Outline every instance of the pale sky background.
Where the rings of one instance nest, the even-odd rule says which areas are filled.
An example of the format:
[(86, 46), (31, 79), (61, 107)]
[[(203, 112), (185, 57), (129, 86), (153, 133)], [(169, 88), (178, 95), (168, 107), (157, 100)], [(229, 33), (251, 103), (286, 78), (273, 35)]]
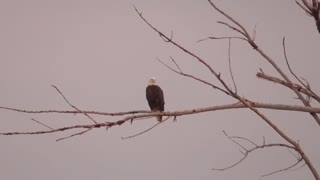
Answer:
[[(133, 9), (134, 4), (151, 23), (167, 34), (173, 31), (174, 39), (203, 58), (231, 84), (227, 60), (227, 41), (208, 41), (199, 43), (195, 41), (210, 36), (228, 36), (236, 34), (215, 22), (225, 19), (212, 9), (206, 0), (127, 0), (123, 1), (107, 0), (0, 0), (0, 79), (1, 83), (0, 106), (4, 106), (35, 110), (57, 109), (62, 110), (72, 110), (51, 86), (56, 85), (72, 103), (81, 109), (110, 112), (149, 109), (145, 96), (145, 89), (149, 77), (155, 76), (165, 93), (166, 110), (171, 111), (226, 104), (235, 101), (223, 94), (204, 85), (173, 73), (159, 63), (157, 57), (170, 64), (169, 56), (173, 56), (184, 70), (216, 84), (215, 78), (204, 68), (187, 55), (166, 43), (141, 20)], [(261, 175), (286, 167), (294, 162), (295, 158), (287, 149), (275, 148), (264, 149), (251, 154), (243, 163), (227, 171), (219, 172), (210, 169), (228, 166), (242, 157), (238, 147), (227, 139), (221, 131), (225, 130), (231, 135), (243, 136), (261, 144), (264, 135), (268, 143), (284, 142), (267, 124), (248, 110), (241, 109), (206, 113), (189, 116), (178, 117), (177, 123), (167, 122), (147, 133), (133, 139), (121, 140), (121, 137), (131, 135), (146, 129), (156, 123), (155, 118), (112, 128), (107, 131), (103, 128), (60, 142), (54, 140), (69, 135), (76, 131), (36, 136), (0, 136), (0, 179), (13, 180), (25, 179), (40, 180), (72, 179), (77, 180), (95, 179), (146, 180), (164, 180), (259, 179)], [(320, 37), (313, 22), (292, 0), (218, 0), (216, 4), (237, 19), (252, 32), (256, 25), (257, 43), (288, 73), (282, 53), (282, 37), (286, 35), (288, 55), (292, 66), (298, 75), (307, 78), (316, 93), (320, 91), (318, 82)], [(232, 66), (240, 95), (253, 100), (268, 103), (301, 104), (292, 92), (276, 84), (257, 79), (255, 75), (261, 67), (266, 73), (279, 77), (262, 58), (245, 43), (233, 40), (232, 49)], [(319, 127), (310, 115), (302, 113), (261, 110), (269, 117), (293, 139), (298, 140), (320, 172), (320, 139)], [(20, 114), (1, 110), (0, 132), (41, 130), (45, 128), (29, 119), (34, 118), (53, 127), (58, 127), (76, 124), (87, 124), (91, 122), (81, 115), (55, 115)], [(264, 179), (314, 179), (308, 168), (304, 167), (296, 171), (290, 171), (277, 174)], [(95, 116), (96, 120), (100, 122), (117, 120), (118, 118)]]

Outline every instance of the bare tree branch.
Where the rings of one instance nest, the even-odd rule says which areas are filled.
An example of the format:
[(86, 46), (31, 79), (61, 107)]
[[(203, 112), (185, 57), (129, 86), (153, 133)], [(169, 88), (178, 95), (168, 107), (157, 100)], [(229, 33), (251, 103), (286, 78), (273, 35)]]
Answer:
[(200, 42), (212, 39), (216, 40), (227, 39), (239, 39), (247, 42), (247, 39), (243, 38), (244, 37), (231, 36), (227, 37), (229, 36), (223, 37), (215, 37), (211, 36), (213, 37), (209, 37), (202, 39), (201, 39), (196, 42)]
[[(283, 138), (287, 141), (294, 146), (308, 166), (313, 175), (314, 175), (315, 179), (320, 180), (320, 177), (316, 169), (310, 160), (301, 147), (297, 142), (293, 140), (289, 137), (274, 124), (264, 115), (244, 101), (241, 97), (237, 97), (241, 102), (245, 104), (254, 112), (263, 119), (267, 123)], [(287, 77), (287, 76), (278, 66), (273, 59), (272, 59), (258, 47), (256, 43), (252, 40), (251, 36), (247, 33), (246, 29), (237, 21), (221, 10), (211, 1), (213, 0), (208, 0), (212, 7), (217, 11), (235, 24), (245, 33), (245, 37), (247, 38), (250, 45), (263, 57), (270, 63), (273, 67), (288, 83), (292, 84), (291, 80)], [(293, 90), (306, 107), (310, 107), (310, 105), (308, 101), (295, 89), (293, 89)], [(319, 117), (315, 114), (314, 113), (310, 113), (311, 115), (315, 120), (318, 124), (320, 127), (320, 121)]]
[[(282, 110), (290, 111), (307, 112), (320, 113), (320, 108), (310, 107), (301, 106), (285, 104), (275, 104), (265, 103), (250, 101), (250, 103), (252, 107), (265, 109)], [(220, 110), (233, 109), (244, 108), (248, 108), (247, 106), (239, 102), (236, 103), (212, 106), (200, 108), (195, 108), (187, 110), (171, 112), (163, 112), (165, 115), (170, 116), (194, 114), (198, 113), (205, 112)], [(59, 113), (64, 114), (66, 111), (53, 110), (35, 111), (23, 110), (12, 108), (5, 108), (5, 110), (13, 111), (23, 113), (39, 114), (48, 113)], [(141, 114), (150, 114), (151, 116), (160, 115), (162, 115), (162, 111), (161, 113), (156, 113), (152, 111), (131, 111), (127, 112), (116, 113), (118, 117), (119, 116), (130, 115), (133, 117), (136, 115)], [(94, 111), (82, 111), (88, 114), (100, 115), (105, 116), (109, 116), (114, 113), (109, 113)], [(67, 111), (70, 114), (75, 114), (80, 113), (82, 112), (74, 111)], [(137, 113), (132, 113), (132, 112), (136, 112)]]
[(285, 81), (278, 78), (267, 75), (268, 74), (258, 72), (256, 75), (257, 77), (280, 84), (291, 89), (295, 89), (304, 94), (310, 97), (311, 97), (316, 100), (320, 103), (320, 97), (308, 89), (304, 88), (297, 84), (291, 84)]
[(301, 159), (301, 156), (298, 154), (296, 154), (289, 149), (288, 150), (297, 160)]
[(217, 23), (224, 25), (237, 32), (243, 35), (244, 36), (246, 36), (246, 34), (237, 28), (225, 22), (219, 21)]
[[(226, 132), (227, 131), (223, 130), (224, 135), (231, 141), (236, 144), (240, 147), (246, 152), (249, 150), (246, 148), (245, 147), (235, 140), (233, 139), (237, 139), (237, 138), (229, 136)], [(242, 138), (245, 139), (247, 138)]]
[[(225, 105), (212, 106), (203, 108), (197, 108), (188, 110), (169, 112), (155, 112), (149, 111), (149, 113), (144, 113), (131, 115), (127, 116), (120, 120), (113, 122), (107, 122), (95, 124), (87, 125), (81, 125), (69, 126), (60, 128), (41, 131), (23, 132), (14, 132), (0, 133), (0, 135), (27, 135), (48, 134), (53, 133), (60, 132), (73, 129), (84, 129), (97, 128), (106, 127), (110, 128), (116, 125), (121, 125), (128, 121), (140, 120), (144, 120), (142, 118), (156, 117), (160, 115), (170, 117), (184, 116), (187, 115), (213, 111), (225, 110), (229, 109), (248, 108), (247, 105), (238, 102), (238, 103), (229, 104)], [(298, 111), (303, 112), (311, 112), (320, 113), (320, 108), (313, 108), (301, 106), (297, 106), (278, 104), (267, 104), (255, 102), (250, 102), (251, 106), (257, 108), (262, 108), (278, 110)]]
[[(37, 111), (31, 111), (5, 107), (0, 107), (0, 109), (24, 113), (62, 113), (83, 114), (93, 122), (93, 124), (87, 125), (79, 125), (63, 127), (54, 129), (45, 124), (33, 119), (32, 120), (49, 129), (42, 131), (20, 132), (14, 132), (0, 133), (0, 135), (23, 135), (46, 134), (54, 133), (76, 129), (81, 129), (81, 131), (62, 138), (57, 139), (57, 141), (63, 140), (84, 134), (94, 129), (103, 127), (110, 128), (114, 126), (120, 126), (125, 123), (157, 116), (167, 116), (167, 119), (143, 131), (133, 135), (121, 138), (125, 139), (133, 138), (148, 132), (171, 117), (174, 117), (174, 122), (177, 116), (181, 116), (200, 113), (204, 112), (231, 109), (244, 108), (249, 109), (263, 120), (279, 135), (285, 140), (287, 144), (283, 143), (265, 143), (265, 138), (263, 138), (263, 144), (259, 145), (247, 138), (236, 136), (230, 136), (224, 131), (225, 136), (234, 143), (238, 145), (243, 156), (240, 160), (227, 167), (213, 170), (219, 170), (221, 171), (232, 168), (242, 162), (253, 151), (269, 147), (286, 147), (295, 157), (298, 161), (288, 167), (263, 175), (262, 177), (267, 176), (294, 168), (301, 162), (305, 162), (308, 167), (316, 179), (320, 180), (319, 174), (304, 151), (301, 147), (298, 140), (293, 140), (274, 123), (263, 113), (259, 109), (261, 108), (292, 111), (308, 112), (320, 126), (320, 120), (316, 113), (320, 113), (320, 108), (311, 107), (310, 102), (308, 97), (315, 99), (320, 103), (320, 97), (312, 91), (308, 82), (305, 83), (297, 77), (291, 68), (286, 54), (285, 39), (283, 39), (283, 49), (286, 62), (291, 74), (300, 82), (302, 86), (293, 83), (280, 67), (276, 63), (276, 61), (269, 57), (255, 42), (256, 31), (255, 27), (252, 37), (243, 25), (216, 6), (211, 0), (208, 0), (212, 7), (226, 18), (231, 21), (232, 25), (226, 22), (219, 21), (217, 22), (231, 29), (243, 37), (232, 36), (228, 37), (210, 37), (198, 41), (198, 42), (210, 39), (229, 39), (228, 54), (229, 69), (235, 90), (228, 86), (226, 82), (218, 71), (206, 61), (180, 44), (173, 40), (173, 30), (170, 37), (166, 35), (159, 30), (148, 21), (136, 7), (134, 7), (136, 12), (142, 20), (166, 42), (174, 46), (193, 58), (199, 63), (208, 69), (213, 76), (218, 80), (220, 87), (207, 81), (190, 74), (184, 73), (174, 58), (170, 57), (175, 66), (175, 69), (166, 64), (158, 58), (159, 62), (175, 73), (192, 79), (207, 85), (233, 98), (239, 102), (231, 104), (201, 108), (197, 108), (188, 110), (169, 112), (135, 111), (112, 113), (89, 111), (84, 111), (71, 104), (67, 98), (63, 94), (56, 86), (51, 85), (56, 89), (66, 102), (69, 105), (77, 111), (61, 111), (57, 110)], [(270, 63), (275, 70), (279, 73), (284, 80), (266, 75), (262, 72), (257, 74), (258, 77), (284, 85), (293, 91), (305, 106), (297, 106), (278, 104), (267, 104), (251, 101), (242, 97), (237, 94), (237, 88), (231, 66), (231, 39), (238, 39), (247, 41), (266, 61)], [(302, 0), (304, 6), (296, 1), (301, 8), (315, 18), (319, 32), (320, 32), (319, 11), (319, 2), (312, 0), (312, 5), (305, 0)], [(97, 123), (89, 114), (109, 116), (125, 116), (113, 122), (109, 122)], [(242, 140), (249, 142), (253, 147), (249, 148), (241, 144)], [(298, 155), (294, 154), (291, 150), (294, 150)], [(304, 98), (302, 94), (309, 96)]]
[(296, 4), (303, 10), (304, 10), (307, 15), (312, 16), (312, 13), (306, 8), (296, 0)]
[[(246, 138), (238, 136), (230, 136), (224, 131), (223, 131), (226, 137), (233, 142), (246, 151), (243, 153), (242, 151), (242, 153), (244, 156), (239, 160), (231, 165), (224, 168), (218, 168), (220, 169), (215, 168), (212, 170), (216, 170), (223, 171), (232, 168), (239, 164), (248, 157), (249, 153), (253, 152), (253, 151), (267, 147), (286, 147), (291, 153), (290, 149), (292, 149), (296, 151), (295, 147), (284, 144), (267, 144), (263, 143), (263, 145), (258, 145), (252, 141)], [(287, 171), (297, 166), (303, 160), (300, 156), (300, 158), (297, 158), (297, 162), (285, 168), (277, 170), (267, 174), (262, 175), (261, 178), (275, 174), (280, 172)], [(240, 139), (245, 140), (251, 143), (254, 147), (250, 149), (249, 150), (242, 145), (234, 139)], [(299, 168), (301, 168), (300, 166)]]
[[(141, 12), (139, 12), (137, 8), (134, 5), (135, 10), (140, 17), (147, 25), (161, 36), (165, 38), (167, 40), (166, 42), (170, 43), (181, 50), (197, 60), (200, 63), (206, 67), (220, 82), (223, 86), (228, 90), (226, 91), (222, 91), (228, 95), (232, 95), (232, 93), (230, 93), (229, 88), (227, 86), (225, 82), (221, 79), (220, 74), (215, 71), (208, 63), (201, 58), (185, 48), (176, 42), (172, 40), (167, 36), (160, 31), (151, 24), (143, 17)], [(229, 94), (228, 92), (227, 91), (229, 91)]]
[(287, 65), (289, 70), (291, 73), (296, 79), (297, 80), (304, 86), (306, 87), (305, 85), (298, 77), (293, 71), (290, 66), (287, 56), (286, 49), (285, 41), (285, 37), (283, 37), (282, 46), (283, 44), (283, 51), (285, 59)]
[(165, 119), (161, 121), (156, 123), (156, 124), (149, 128), (139, 133), (129, 136), (125, 137), (122, 137), (120, 138), (124, 140), (136, 137), (146, 133), (147, 132), (148, 132), (153, 129), (160, 124), (165, 122), (166, 121), (170, 118), (170, 116)]
[(179, 71), (176, 70), (166, 64), (158, 58), (157, 58), (159, 62), (172, 71), (178, 74), (183, 76), (188, 77), (195, 80), (210, 86), (215, 89), (217, 89), (226, 94), (230, 95), (230, 93), (219, 87), (211, 83), (209, 83), (209, 82), (194, 76), (193, 75), (182, 72), (179, 66), (176, 62), (172, 57), (170, 57), (171, 59), (174, 63), (178, 69)]
[(68, 100), (63, 94), (56, 86), (52, 85), (52, 87), (56, 89), (58, 92), (69, 105), (76, 110), (80, 112), (90, 119), (91, 120), (96, 124), (98, 123), (91, 117), (87, 114), (82, 111), (75, 106), (71, 104)]
[[(230, 136), (228, 135), (224, 132), (225, 135), (231, 139), (239, 139), (244, 140), (248, 142), (254, 146), (257, 147), (258, 145), (254, 142), (251, 140), (250, 139), (238, 136)], [(262, 144), (265, 145), (265, 144), (266, 143)]]
[(296, 0), (296, 2), (300, 8), (302, 8), (306, 13), (314, 18), (318, 32), (320, 33), (320, 2), (317, 1), (319, 0), (312, 0), (312, 3), (310, 3), (306, 0), (301, 0), (303, 3), (303, 5), (302, 5)]
[(93, 129), (93, 126), (85, 130), (78, 133), (73, 134), (69, 136), (57, 139), (56, 142), (70, 138), (72, 138), (72, 137), (84, 134)]
[(36, 122), (42, 125), (43, 126), (47, 127), (48, 129), (53, 130), (53, 128), (41, 122), (36, 120), (33, 118), (31, 120)]
[[(31, 110), (27, 110), (14, 108), (6, 107), (1, 106), (0, 109), (6, 110), (13, 111), (21, 113), (36, 114), (56, 113), (61, 114), (77, 114), (81, 113), (82, 115), (82, 112), (76, 111), (57, 110), (37, 110), (39, 111)], [(118, 112), (108, 112), (90, 111), (82, 111), (87, 114), (92, 114), (106, 116), (122, 116), (126, 115), (142, 113), (147, 113), (152, 111), (142, 110), (134, 110), (136, 111)]]
[(276, 174), (277, 173), (284, 172), (282, 171), (287, 171), (295, 167), (301, 162), (302, 162), (302, 158), (299, 159), (293, 164), (285, 168), (281, 169), (268, 173), (261, 176), (261, 179), (264, 177)]
[(305, 163), (304, 163), (298, 167), (287, 170), (289, 171), (294, 171), (302, 168), (307, 164)]
[(286, 51), (285, 38), (284, 36), (283, 39), (283, 44), (284, 58), (285, 56), (286, 63), (290, 72), (296, 79), (298, 81), (307, 89), (310, 91), (311, 91), (309, 87), (310, 86), (308, 86), (301, 81), (299, 77), (298, 79), (298, 77), (293, 71), (288, 60)]
[[(240, 28), (242, 33), (240, 34), (244, 35), (250, 45), (263, 57), (268, 61), (279, 74), (283, 77), (285, 81), (291, 84), (293, 83), (291, 81), (287, 76), (275, 62), (272, 58), (271, 58), (261, 49), (258, 46), (253, 40), (253, 38), (249, 35), (247, 31), (240, 23), (223, 11), (216, 6), (212, 1), (213, 0), (208, 0), (208, 1), (213, 8), (228, 19), (235, 24)], [(298, 90), (294, 89), (292, 89), (304, 105), (309, 107), (311, 106), (309, 102), (300, 94)], [(315, 120), (318, 124), (320, 127), (320, 119), (316, 114), (312, 113), (310, 113), (311, 115)], [(258, 111), (257, 114), (260, 114)], [(251, 109), (254, 111), (256, 110)], [(258, 115), (261, 117), (263, 116)]]
[(231, 39), (229, 39), (228, 44), (228, 56), (229, 70), (232, 80), (235, 90), (234, 91), (237, 95), (237, 85), (236, 85), (232, 70), (231, 63)]
[(246, 159), (248, 155), (247, 151), (248, 152), (247, 150), (245, 153), (241, 153), (245, 155), (241, 158), (241, 159), (229, 166), (222, 168), (213, 168), (210, 170), (220, 171), (224, 171), (232, 168), (238, 165)]
[[(242, 152), (243, 156), (244, 155), (241, 159), (234, 163), (229, 166), (222, 168), (212, 168), (212, 170), (223, 171), (230, 169), (236, 166), (242, 162), (247, 158), (250, 153), (256, 150), (265, 148), (270, 147), (285, 147), (297, 151), (295, 147), (286, 144), (278, 143), (274, 143), (268, 144), (258, 145), (252, 141), (246, 138), (237, 136), (230, 136), (224, 131), (223, 130), (224, 135), (231, 141), (236, 144), (244, 150), (246, 152)], [(254, 147), (249, 149), (245, 147), (234, 139), (242, 139), (247, 141), (253, 144), (254, 146)], [(299, 161), (300, 162), (302, 159)], [(289, 167), (288, 169), (290, 169)], [(283, 169), (282, 171), (284, 171)]]
[[(240, 33), (246, 37), (246, 38), (249, 37), (250, 37), (248, 32), (247, 31), (241, 24), (236, 21), (230, 16), (223, 11), (218, 8), (217, 7), (211, 0), (208, 0), (208, 1), (213, 8), (217, 10), (217, 11), (228, 19), (233, 23), (238, 26), (241, 30), (239, 30), (240, 32), (238, 33)], [(252, 41), (252, 39), (250, 38), (247, 40)], [(232, 30), (232, 27), (231, 28)]]
[(312, 10), (314, 8), (310, 5), (312, 4), (309, 4), (307, 0), (302, 0), (303, 3), (306, 7), (307, 8), (310, 10)]

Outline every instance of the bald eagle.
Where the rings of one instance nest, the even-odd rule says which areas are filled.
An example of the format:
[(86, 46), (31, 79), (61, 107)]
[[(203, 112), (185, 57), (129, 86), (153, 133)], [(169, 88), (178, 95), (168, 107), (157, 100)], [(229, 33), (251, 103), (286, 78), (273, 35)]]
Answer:
[[(160, 112), (164, 111), (164, 106), (165, 102), (164, 101), (164, 97), (162, 89), (157, 85), (156, 80), (153, 76), (149, 81), (149, 84), (146, 89), (146, 96), (149, 106), (151, 110), (157, 112), (155, 111), (160, 111)], [(157, 119), (160, 123), (162, 120), (162, 116), (158, 116)]]

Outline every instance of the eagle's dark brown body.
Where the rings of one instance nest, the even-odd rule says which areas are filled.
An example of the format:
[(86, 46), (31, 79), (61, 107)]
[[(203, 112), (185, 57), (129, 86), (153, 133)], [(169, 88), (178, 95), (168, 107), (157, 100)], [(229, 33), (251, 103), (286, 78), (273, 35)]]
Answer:
[[(155, 85), (148, 85), (146, 89), (146, 96), (149, 106), (152, 111), (164, 111), (164, 106), (165, 102), (164, 101), (164, 97), (162, 89), (159, 86)], [(160, 121), (162, 120), (162, 116), (161, 116), (157, 118), (159, 122)]]

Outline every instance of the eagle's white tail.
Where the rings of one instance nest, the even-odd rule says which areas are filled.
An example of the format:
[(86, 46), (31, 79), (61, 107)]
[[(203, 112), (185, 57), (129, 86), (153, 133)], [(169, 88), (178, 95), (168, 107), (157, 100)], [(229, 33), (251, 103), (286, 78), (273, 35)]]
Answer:
[(161, 122), (162, 120), (162, 116), (158, 116), (156, 117), (158, 122)]

